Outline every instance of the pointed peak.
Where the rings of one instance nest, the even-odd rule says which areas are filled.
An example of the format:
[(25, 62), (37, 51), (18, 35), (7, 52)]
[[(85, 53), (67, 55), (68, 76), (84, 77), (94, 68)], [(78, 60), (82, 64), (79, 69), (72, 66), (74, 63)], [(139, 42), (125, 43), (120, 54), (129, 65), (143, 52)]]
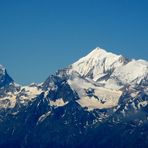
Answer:
[(99, 47), (97, 47), (90, 52), (91, 53), (106, 53), (108, 52), (104, 49)]
[(95, 50), (99, 51), (97, 50), (102, 51), (108, 52), (103, 48), (99, 47), (97, 47), (93, 50)]
[[(85, 56), (88, 57), (93, 57), (91, 58), (96, 57), (111, 57), (109, 56), (114, 57), (118, 57), (119, 55), (117, 55), (111, 52), (109, 52), (106, 50), (102, 48), (98, 47), (97, 47), (91, 51), (88, 55)], [(121, 56), (122, 55), (120, 55), (120, 56)]]
[(3, 87), (7, 86), (12, 83), (14, 82), (12, 78), (8, 75), (6, 70), (1, 64), (0, 66), (0, 88)]

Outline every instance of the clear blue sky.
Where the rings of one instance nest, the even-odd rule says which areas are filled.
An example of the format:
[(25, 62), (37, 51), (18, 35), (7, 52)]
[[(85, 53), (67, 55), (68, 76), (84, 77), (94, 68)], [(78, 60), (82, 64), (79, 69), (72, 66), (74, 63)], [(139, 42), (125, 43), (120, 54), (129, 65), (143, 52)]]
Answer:
[(112, 52), (123, 55), (128, 57), (148, 59), (148, 0), (0, 0), (0, 63), (6, 67), (10, 75), (14, 78), (17, 83), (26, 84), (33, 82), (43, 82), (47, 77), (58, 69), (66, 66), (72, 63), (89, 52), (94, 48), (98, 46), (107, 49)]

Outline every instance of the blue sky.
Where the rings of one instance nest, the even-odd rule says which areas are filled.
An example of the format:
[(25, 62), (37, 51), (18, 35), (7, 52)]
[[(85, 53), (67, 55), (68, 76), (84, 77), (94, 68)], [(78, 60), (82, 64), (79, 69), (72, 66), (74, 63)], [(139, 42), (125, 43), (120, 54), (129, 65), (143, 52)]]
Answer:
[(26, 84), (33, 82), (43, 82), (50, 74), (54, 73), (57, 69), (65, 67), (91, 51), (94, 48), (98, 46), (106, 49), (109, 51), (126, 56), (130, 58), (139, 58), (148, 59), (148, 5), (148, 0), (0, 0), (0, 63), (6, 67), (10, 75), (14, 78), (17, 83)]

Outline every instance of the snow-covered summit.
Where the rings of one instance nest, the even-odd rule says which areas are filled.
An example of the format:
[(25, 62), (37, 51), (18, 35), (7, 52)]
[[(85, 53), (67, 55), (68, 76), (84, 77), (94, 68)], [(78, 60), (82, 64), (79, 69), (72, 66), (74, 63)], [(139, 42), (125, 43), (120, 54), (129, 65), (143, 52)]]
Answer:
[(148, 74), (148, 62), (144, 60), (130, 60), (126, 58), (121, 55), (117, 55), (113, 53), (107, 51), (98, 47), (94, 49), (94, 50), (84, 57), (80, 59), (72, 65), (72, 70), (77, 71), (81, 76), (90, 78), (95, 81), (97, 82), (104, 83), (106, 87), (113, 88), (113, 87), (120, 88), (120, 86), (118, 86), (122, 84), (125, 85), (129, 84), (134, 85), (139, 84)]
[(89, 57), (87, 58), (91, 57), (104, 56), (109, 56), (107, 55), (114, 56), (118, 56), (116, 54), (106, 51), (106, 50), (99, 47), (97, 47), (91, 51), (86, 57)]
[(72, 65), (72, 69), (80, 73), (82, 76), (86, 76), (91, 78), (96, 81), (105, 76), (112, 73), (112, 71), (118, 67), (122, 66), (128, 62), (129, 61), (125, 58), (123, 56), (114, 54), (98, 47), (91, 52), (87, 55), (79, 60), (73, 64)]

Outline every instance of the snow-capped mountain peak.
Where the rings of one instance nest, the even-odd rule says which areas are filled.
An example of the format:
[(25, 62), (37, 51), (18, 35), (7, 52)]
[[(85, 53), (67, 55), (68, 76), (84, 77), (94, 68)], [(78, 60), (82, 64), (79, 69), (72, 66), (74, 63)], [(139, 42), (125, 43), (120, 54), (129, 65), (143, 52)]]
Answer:
[(105, 75), (110, 75), (115, 68), (122, 66), (128, 62), (129, 61), (125, 58), (123, 56), (114, 54), (98, 47), (96, 48), (86, 56), (82, 58), (73, 64), (72, 65), (72, 69), (76, 71), (82, 75), (82, 76), (86, 76), (93, 79), (95, 81), (99, 80), (101, 78), (107, 76)]
[(87, 56), (90, 57), (90, 56), (93, 57), (100, 55), (108, 54), (107, 53), (107, 51), (106, 50), (99, 47), (97, 47), (91, 51)]
[(113, 88), (120, 89), (120, 88), (125, 86), (126, 85), (135, 85), (140, 84), (143, 79), (147, 77), (148, 73), (148, 62), (144, 60), (130, 60), (126, 58), (121, 55), (117, 55), (113, 53), (107, 51), (98, 47), (94, 49), (94, 50), (84, 57), (80, 59), (71, 66), (73, 71), (75, 71), (79, 73), (82, 76), (86, 78), (92, 79), (93, 81), (98, 82), (104, 84), (105, 87), (109, 88)]
[(117, 55), (112, 53), (105, 50), (105, 49), (98, 47), (97, 47), (91, 51), (86, 57), (88, 58), (92, 57), (93, 58), (97, 57), (101, 56), (99, 57), (103, 56), (104, 57), (109, 55), (113, 57), (114, 56), (119, 56)]

